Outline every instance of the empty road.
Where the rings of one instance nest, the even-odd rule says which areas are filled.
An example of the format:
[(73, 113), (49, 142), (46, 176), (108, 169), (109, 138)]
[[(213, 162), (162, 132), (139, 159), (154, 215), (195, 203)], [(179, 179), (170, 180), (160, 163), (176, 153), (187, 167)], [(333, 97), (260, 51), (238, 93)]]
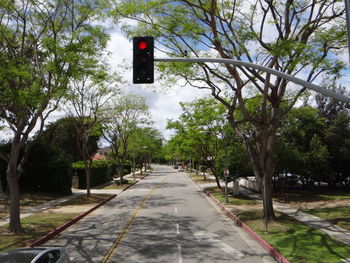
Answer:
[(170, 263), (215, 262), (266, 263), (275, 262), (260, 245), (241, 229), (220, 213), (195, 184), (183, 173), (175, 170), (168, 166), (152, 166), (155, 170), (151, 175), (140, 182), (68, 229), (48, 244), (66, 246), (73, 262), (96, 262), (100, 263), (119, 262), (127, 263), (136, 262), (165, 262)]

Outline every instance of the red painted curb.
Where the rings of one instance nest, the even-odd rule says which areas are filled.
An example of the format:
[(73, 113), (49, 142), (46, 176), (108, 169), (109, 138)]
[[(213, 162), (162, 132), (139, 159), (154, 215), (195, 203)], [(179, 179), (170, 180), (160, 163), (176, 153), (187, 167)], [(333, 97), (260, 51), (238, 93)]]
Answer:
[(44, 236), (33, 242), (26, 246), (31, 247), (38, 246), (43, 244), (66, 229), (95, 210), (109, 201), (117, 196), (116, 194), (115, 194), (101, 202), (87, 211), (79, 215), (66, 223), (54, 230), (50, 232)]
[(236, 216), (232, 213), (227, 210), (222, 203), (215, 198), (212, 194), (205, 190), (204, 189), (204, 193), (208, 196), (220, 207), (223, 212), (235, 222), (238, 226), (243, 228), (244, 229), (250, 234), (262, 245), (264, 249), (270, 253), (274, 259), (275, 259), (280, 263), (291, 263), (274, 248), (253, 230), (247, 225), (244, 223)]
[[(87, 211), (74, 218), (56, 229), (50, 232), (44, 236), (33, 242), (28, 245), (27, 246), (27, 247), (31, 247), (38, 246), (43, 244), (66, 229), (70, 226), (77, 222), (101, 206), (117, 196), (116, 194), (115, 194), (103, 201), (98, 204)], [(121, 191), (124, 191), (131, 187), (148, 176), (150, 175), (148, 174), (144, 175), (140, 180), (133, 183), (128, 186)]]

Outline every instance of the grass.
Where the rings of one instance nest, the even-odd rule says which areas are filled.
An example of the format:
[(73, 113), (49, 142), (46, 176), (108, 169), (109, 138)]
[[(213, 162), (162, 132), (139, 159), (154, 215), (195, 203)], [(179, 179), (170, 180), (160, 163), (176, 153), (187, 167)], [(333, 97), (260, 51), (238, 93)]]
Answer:
[(350, 206), (346, 206), (342, 207), (325, 208), (319, 209), (320, 208), (315, 209), (311, 209), (303, 210), (303, 212), (311, 214), (321, 218), (330, 222), (333, 224), (337, 225), (348, 230), (350, 230)]
[(308, 189), (299, 189), (301, 188), (294, 189), (286, 189), (284, 193), (273, 193), (274, 200), (281, 202), (306, 202), (325, 201), (329, 201), (343, 199), (349, 199), (350, 203), (350, 191), (347, 189), (331, 189), (327, 187), (320, 187), (322, 188)]
[(285, 215), (277, 214), (276, 220), (268, 225), (268, 234), (264, 233), (262, 225), (262, 212), (242, 212), (238, 217), (256, 232), (275, 248), (285, 257), (291, 262), (296, 263), (340, 263), (342, 259), (350, 258), (350, 247), (342, 243), (337, 241), (325, 234), (301, 223)]
[[(13, 235), (8, 233), (7, 229), (8, 225), (0, 227), (0, 253), (12, 248), (21, 247), (36, 240), (51, 231), (62, 225), (68, 221), (79, 215), (81, 213), (56, 213), (43, 212), (25, 218), (21, 220), (22, 226), (24, 230), (24, 233), (20, 235)], [(98, 195), (92, 194), (90, 198), (88, 198), (84, 195), (79, 196), (71, 200), (61, 204), (60, 206), (81, 205), (93, 205), (98, 203), (104, 200), (111, 195)]]
[(68, 201), (61, 204), (61, 206), (78, 205), (93, 205), (101, 202), (111, 196), (112, 195), (106, 194), (91, 194), (90, 198), (86, 198), (88, 197), (85, 195), (81, 195)]
[[(27, 207), (44, 204), (45, 203), (55, 199), (61, 197), (61, 196), (49, 193), (45, 194), (23, 193), (25, 194), (21, 194), (20, 201), (21, 208), (22, 207)], [(8, 216), (9, 210), (9, 203), (8, 196), (0, 196), (0, 217)]]
[(103, 188), (104, 189), (112, 190), (117, 189), (123, 189), (129, 185), (135, 182), (136, 181), (130, 180), (123, 180), (123, 183), (121, 184), (120, 185), (120, 181), (117, 180), (116, 182), (109, 185)]
[[(237, 216), (276, 249), (291, 262), (296, 263), (341, 263), (341, 260), (350, 258), (350, 247), (330, 237), (330, 236), (301, 223), (298, 221), (286, 215), (276, 213), (276, 220), (268, 224), (268, 233), (266, 235), (262, 218), (262, 211), (250, 210), (252, 211), (237, 210)], [(349, 207), (333, 208), (322, 209), (312, 212), (317, 216), (327, 219), (333, 223), (337, 223), (342, 222), (342, 226), (350, 226), (350, 211)], [(336, 196), (345, 198), (349, 198), (347, 193), (331, 192), (321, 194), (312, 193), (305, 199), (312, 200), (319, 200), (320, 196), (329, 200), (333, 200)], [(252, 205), (258, 203), (241, 195), (235, 197), (229, 197), (229, 204), (238, 206), (243, 205)], [(224, 204), (225, 201), (224, 193), (216, 187), (211, 187), (207, 189), (217, 199)], [(297, 197), (295, 200), (299, 199), (300, 192), (294, 196)]]
[(24, 233), (20, 235), (16, 235), (8, 234), (7, 225), (0, 227), (0, 237), (1, 235), (0, 244), (0, 252), (3, 252), (9, 249), (14, 248), (25, 246), (27, 244), (36, 240), (51, 231), (65, 223), (71, 219), (78, 215), (78, 213), (48, 213), (43, 212), (38, 214), (22, 219), (22, 226), (24, 230)]
[(193, 173), (189, 174), (189, 175), (192, 179), (198, 183), (211, 183), (216, 182), (215, 180), (211, 179), (204, 179), (204, 176), (202, 175), (197, 175)]
[[(255, 205), (259, 203), (241, 194), (240, 194), (236, 196), (228, 196), (228, 204), (233, 205), (238, 205), (236, 206), (245, 205)], [(212, 191), (211, 194), (218, 200), (223, 203), (225, 202), (225, 193), (223, 192), (219, 189), (221, 191), (215, 191), (217, 192)]]

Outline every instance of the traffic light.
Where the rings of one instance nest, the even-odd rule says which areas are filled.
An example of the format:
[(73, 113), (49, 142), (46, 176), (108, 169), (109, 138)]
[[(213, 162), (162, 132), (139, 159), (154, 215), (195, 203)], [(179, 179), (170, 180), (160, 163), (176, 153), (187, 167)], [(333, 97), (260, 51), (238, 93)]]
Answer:
[(133, 40), (133, 83), (137, 84), (142, 83), (154, 83), (154, 37), (134, 37)]

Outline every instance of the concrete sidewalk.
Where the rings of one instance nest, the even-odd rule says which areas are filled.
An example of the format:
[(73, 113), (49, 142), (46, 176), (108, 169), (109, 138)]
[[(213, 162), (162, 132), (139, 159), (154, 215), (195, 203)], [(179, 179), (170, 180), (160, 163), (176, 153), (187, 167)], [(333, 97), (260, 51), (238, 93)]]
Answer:
[[(300, 211), (287, 205), (276, 202), (273, 202), (273, 204), (275, 211), (285, 214), (297, 220), (322, 232), (327, 234), (337, 240), (341, 242), (350, 246), (350, 231), (335, 225), (327, 221), (320, 218)], [(248, 189), (240, 187), (239, 190), (240, 193), (252, 199), (262, 202), (262, 199), (260, 194), (255, 193)], [(214, 183), (198, 184), (202, 189), (212, 186), (216, 186), (215, 181)], [(221, 181), (222, 185), (225, 185), (223, 181)]]
[[(53, 207), (77, 197), (78, 196), (84, 194), (82, 193), (74, 193), (71, 195), (67, 196), (56, 199), (53, 200), (48, 202), (41, 205), (38, 205), (34, 207), (26, 209), (22, 209), (21, 212), (21, 216), (20, 214), (21, 219), (25, 218), (34, 214), (36, 214)], [(9, 223), (9, 216), (2, 218), (0, 218), (0, 227)]]

